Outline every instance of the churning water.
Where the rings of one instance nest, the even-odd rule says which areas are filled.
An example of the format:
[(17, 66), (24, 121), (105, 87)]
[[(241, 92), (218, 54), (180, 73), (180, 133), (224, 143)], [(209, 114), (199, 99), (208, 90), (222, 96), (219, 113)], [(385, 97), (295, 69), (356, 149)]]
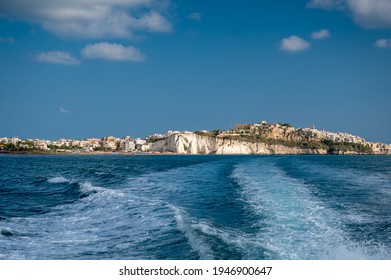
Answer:
[(391, 157), (387, 156), (149, 156), (0, 156), (0, 259), (391, 259)]

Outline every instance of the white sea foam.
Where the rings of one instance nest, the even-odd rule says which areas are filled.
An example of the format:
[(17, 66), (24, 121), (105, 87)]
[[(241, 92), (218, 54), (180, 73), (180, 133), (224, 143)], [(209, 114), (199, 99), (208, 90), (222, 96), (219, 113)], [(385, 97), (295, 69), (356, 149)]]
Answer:
[(89, 257), (83, 253), (88, 252), (92, 258), (97, 258), (103, 252), (110, 251), (113, 255), (112, 248), (118, 246), (119, 242), (128, 242), (129, 250), (117, 257), (145, 259), (152, 257), (143, 251), (148, 243), (164, 235), (168, 224), (175, 222), (172, 216), (172, 212), (170, 208), (159, 209), (156, 200), (149, 203), (146, 199), (141, 203), (135, 198), (124, 197), (120, 191), (96, 186), (89, 182), (85, 182), (79, 185), (83, 191), (91, 195), (74, 203), (61, 205), (55, 208), (51, 212), (37, 216), (13, 218), (1, 223), (1, 228), (12, 228), (14, 232), (24, 233), (23, 240), (12, 238), (7, 240), (8, 246), (20, 254), (15, 256), (11, 250), (6, 253), (6, 259), (64, 258), (75, 259)]
[(189, 244), (194, 251), (199, 255), (200, 259), (213, 259), (214, 257), (212, 250), (203, 237), (196, 233), (193, 227), (191, 219), (188, 214), (186, 214), (184, 210), (174, 206), (170, 204), (170, 207), (174, 212), (176, 222), (179, 230), (184, 234), (187, 239)]
[[(85, 198), (53, 208), (50, 212), (33, 216), (0, 220), (0, 228), (9, 228), (18, 235), (10, 238), (0, 236), (0, 248), (11, 248), (1, 252), (0, 258), (15, 259), (39, 259), (122, 258), (132, 259), (193, 258), (197, 255), (202, 259), (207, 259), (237, 256), (246, 259), (353, 259), (366, 258), (390, 259), (390, 254), (386, 247), (381, 245), (367, 244), (349, 237), (344, 228), (344, 221), (359, 221), (364, 218), (355, 212), (338, 212), (312, 194), (303, 182), (289, 177), (283, 171), (258, 158), (243, 160), (235, 169), (232, 176), (239, 185), (235, 190), (240, 194), (232, 199), (243, 199), (247, 219), (246, 223), (259, 219), (252, 229), (225, 227), (223, 217), (218, 216), (220, 224), (215, 224), (212, 219), (216, 213), (204, 213), (195, 208), (200, 206), (204, 198), (224, 190), (224, 185), (220, 188), (213, 188), (213, 184), (221, 179), (221, 169), (215, 167), (219, 164), (205, 164), (142, 175), (112, 189), (105, 187), (105, 181), (91, 178), (68, 182), (85, 194)], [(218, 203), (224, 196), (215, 199)]]
[[(187, 189), (183, 187), (183, 181), (188, 180), (186, 176), (192, 174), (193, 169), (184, 167), (156, 173), (146, 174), (130, 180), (122, 186), (115, 185), (116, 189), (107, 188), (100, 180), (71, 180), (64, 177), (56, 177), (48, 179), (48, 183), (70, 183), (74, 187), (79, 187), (80, 192), (86, 195), (83, 199), (57, 206), (47, 213), (31, 217), (25, 217), (7, 220), (5, 225), (21, 233), (31, 232), (34, 236), (27, 236), (22, 240), (14, 240), (8, 241), (15, 251), (22, 255), (15, 256), (12, 251), (5, 252), (7, 258), (33, 259), (38, 258), (70, 259), (91, 258), (125, 258), (129, 259), (170, 258), (193, 258), (197, 254), (204, 259), (213, 259), (213, 253), (205, 237), (192, 227), (195, 221), (179, 207), (176, 211), (167, 205), (167, 197), (172, 197), (180, 191), (186, 193)], [(186, 241), (193, 250), (188, 252), (183, 252), (181, 247)], [(166, 246), (179, 246), (177, 253), (166, 250)]]
[(56, 176), (58, 177), (54, 177), (47, 180), (50, 183), (56, 184), (61, 183), (66, 183), (71, 181), (62, 176)]
[(259, 259), (262, 255), (264, 249), (260, 240), (256, 239), (253, 235), (245, 233), (239, 229), (216, 228), (213, 224), (201, 221), (192, 226), (193, 229), (202, 232), (202, 234), (216, 238), (230, 247), (238, 250), (242, 255), (244, 259)]
[(271, 164), (265, 165), (254, 163), (248, 163), (242, 166), (237, 166), (232, 175), (241, 187), (243, 199), (255, 214), (265, 218), (260, 218), (259, 226), (262, 230), (257, 234), (256, 238), (262, 241), (264, 247), (274, 254), (270, 258), (291, 259), (367, 259), (372, 257), (367, 255), (361, 245), (350, 240), (343, 229), (343, 224), (339, 216), (333, 210), (329, 209), (320, 201), (310, 194), (306, 186), (301, 182), (289, 177), (283, 172)]
[(101, 194), (110, 196), (117, 195), (123, 196), (123, 195), (120, 191), (97, 186), (93, 185), (91, 182), (87, 181), (80, 184), (80, 188), (81, 192), (88, 195), (91, 194)]
[[(261, 244), (256, 240), (252, 240), (249, 236), (238, 229), (238, 230), (217, 227), (210, 221), (197, 219), (193, 217), (182, 208), (170, 204), (170, 207), (173, 211), (177, 227), (184, 235), (193, 251), (196, 252), (201, 259), (212, 259), (217, 257), (218, 252), (213, 252), (213, 246), (220, 242), (225, 243), (227, 247), (237, 250), (246, 258), (255, 258), (261, 255), (259, 252), (263, 250)], [(198, 184), (210, 184), (211, 177), (219, 176), (219, 171), (218, 164), (199, 164), (188, 167), (183, 167), (161, 172), (152, 173), (128, 180), (129, 187), (128, 191), (146, 196), (153, 197), (157, 196), (165, 200), (171, 201), (177, 197), (184, 196), (187, 200), (186, 193), (191, 193), (196, 194), (199, 190), (194, 183), (195, 180)], [(204, 172), (206, 168), (209, 172)]]

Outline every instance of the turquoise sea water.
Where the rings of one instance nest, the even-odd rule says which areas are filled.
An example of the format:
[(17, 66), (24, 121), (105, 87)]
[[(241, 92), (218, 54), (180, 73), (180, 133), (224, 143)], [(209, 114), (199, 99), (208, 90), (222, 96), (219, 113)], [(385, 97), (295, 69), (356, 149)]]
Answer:
[(0, 161), (0, 259), (391, 259), (391, 156), (386, 156), (136, 156), (6, 156), (2, 155)]

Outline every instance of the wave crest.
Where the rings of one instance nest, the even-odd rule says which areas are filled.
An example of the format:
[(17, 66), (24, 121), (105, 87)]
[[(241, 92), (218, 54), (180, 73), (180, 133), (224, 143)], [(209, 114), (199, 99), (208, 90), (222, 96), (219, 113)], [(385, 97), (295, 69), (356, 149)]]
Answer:
[(55, 177), (50, 178), (46, 181), (49, 183), (55, 184), (64, 183), (68, 183), (71, 181), (62, 176), (57, 176)]

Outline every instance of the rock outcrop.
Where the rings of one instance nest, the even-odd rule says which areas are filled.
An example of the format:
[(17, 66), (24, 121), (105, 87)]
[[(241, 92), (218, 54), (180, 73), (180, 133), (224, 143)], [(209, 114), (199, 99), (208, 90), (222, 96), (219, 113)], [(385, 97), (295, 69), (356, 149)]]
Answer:
[(161, 152), (168, 152), (182, 154), (266, 154), (327, 154), (327, 149), (319, 148), (288, 147), (280, 144), (271, 144), (260, 142), (253, 142), (234, 139), (227, 139), (223, 138), (200, 135), (193, 133), (179, 133), (171, 135), (165, 139), (150, 143), (150, 151)]
[(345, 154), (391, 154), (391, 144), (366, 142), (364, 138), (347, 133), (333, 132), (311, 128), (295, 128), (288, 124), (284, 124), (276, 123), (270, 124), (263, 121), (256, 124), (236, 124), (233, 130), (222, 130), (187, 132), (172, 132), (162, 135), (154, 135), (149, 138), (149, 150), (156, 152), (168, 152), (182, 154), (334, 154), (338, 155)]

